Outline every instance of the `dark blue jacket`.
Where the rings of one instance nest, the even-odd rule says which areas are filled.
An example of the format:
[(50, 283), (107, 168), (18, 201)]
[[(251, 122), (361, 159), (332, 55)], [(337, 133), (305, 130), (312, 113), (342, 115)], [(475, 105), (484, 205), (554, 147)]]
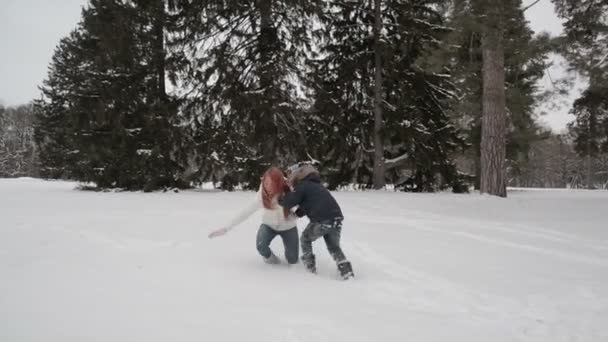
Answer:
[(337, 218), (343, 218), (342, 212), (339, 205), (329, 191), (321, 184), (321, 180), (318, 174), (310, 174), (296, 184), (293, 191), (288, 193), (281, 199), (279, 199), (279, 204), (288, 209), (299, 206), (298, 211), (299, 216), (307, 215), (312, 222), (319, 222), (332, 221)]

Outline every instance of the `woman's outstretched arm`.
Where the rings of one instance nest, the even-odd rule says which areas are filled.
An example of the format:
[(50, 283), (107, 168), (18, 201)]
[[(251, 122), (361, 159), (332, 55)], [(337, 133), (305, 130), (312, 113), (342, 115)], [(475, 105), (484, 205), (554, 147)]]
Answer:
[(225, 234), (243, 222), (259, 209), (262, 205), (261, 204), (261, 199), (259, 191), (253, 201), (252, 201), (246, 206), (236, 215), (223, 227), (217, 230), (211, 232), (208, 237), (211, 238), (217, 237)]

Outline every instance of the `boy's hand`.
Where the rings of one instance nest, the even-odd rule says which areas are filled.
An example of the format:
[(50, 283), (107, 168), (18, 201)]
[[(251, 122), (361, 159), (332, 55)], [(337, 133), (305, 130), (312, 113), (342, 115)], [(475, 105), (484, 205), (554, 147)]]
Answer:
[(212, 239), (226, 234), (228, 230), (226, 228), (222, 228), (217, 230), (216, 230), (212, 232), (208, 235), (208, 238)]

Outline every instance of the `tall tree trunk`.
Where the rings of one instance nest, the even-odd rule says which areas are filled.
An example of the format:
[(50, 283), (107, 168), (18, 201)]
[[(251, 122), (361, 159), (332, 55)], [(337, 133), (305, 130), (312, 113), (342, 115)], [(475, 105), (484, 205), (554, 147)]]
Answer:
[(270, 90), (273, 84), (273, 70), (271, 60), (274, 43), (277, 38), (272, 25), (272, 0), (258, 0), (257, 5), (260, 15), (260, 37), (259, 41), (260, 65), (260, 88), (264, 90), (263, 104), (259, 107), (260, 111), (256, 131), (254, 135), (260, 145), (263, 162), (271, 164), (276, 164), (277, 160), (275, 143), (277, 132), (272, 116), (273, 99), (271, 98), (272, 94)]
[(384, 156), (383, 133), (382, 92), (382, 65), (381, 54), (380, 37), (382, 28), (381, 7), (381, 0), (374, 0), (374, 7), (375, 18), (374, 27), (374, 44), (375, 66), (374, 105), (374, 157), (373, 180), (373, 185), (376, 190), (385, 187), (385, 173)]
[(486, 19), (482, 41), (483, 67), (483, 93), (482, 106), (483, 110), (482, 121), (481, 154), (481, 173), (480, 188), (481, 192), (506, 198), (506, 171), (505, 167), (506, 149), (506, 114), (505, 83), (503, 34), (503, 7), (502, 0), (491, 0), (486, 3)]
[(164, 37), (165, 15), (165, 0), (157, 0), (155, 18), (155, 33), (156, 37), (155, 44), (155, 50), (157, 73), (158, 96), (163, 106), (163, 110), (166, 110), (167, 102), (165, 79), (165, 48)]
[[(586, 143), (587, 183), (587, 189), (594, 189), (593, 178), (593, 158), (596, 157), (599, 150), (599, 139), (600, 133), (598, 130), (599, 119), (597, 115), (598, 108), (594, 106), (593, 108), (588, 108), (587, 137)], [(601, 81), (598, 77), (600, 71), (595, 73), (591, 73), (589, 80), (589, 89), (595, 89), (599, 85)]]
[(559, 142), (559, 160), (558, 158), (559, 166), (559, 187), (563, 188), (567, 188), (568, 184), (566, 168), (566, 160), (565, 156), (563, 139), (561, 135), (557, 135), (557, 138)]
[(591, 151), (591, 144), (589, 139), (588, 146), (588, 152), (586, 157), (587, 169), (587, 189), (594, 189), (593, 180), (593, 157)]

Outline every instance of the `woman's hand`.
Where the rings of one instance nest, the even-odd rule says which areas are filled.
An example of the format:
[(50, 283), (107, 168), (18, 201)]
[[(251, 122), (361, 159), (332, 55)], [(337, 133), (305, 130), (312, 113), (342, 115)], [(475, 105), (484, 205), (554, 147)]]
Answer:
[(212, 232), (208, 235), (208, 238), (212, 239), (226, 234), (229, 231), (225, 228), (221, 228), (221, 229), (216, 230)]

